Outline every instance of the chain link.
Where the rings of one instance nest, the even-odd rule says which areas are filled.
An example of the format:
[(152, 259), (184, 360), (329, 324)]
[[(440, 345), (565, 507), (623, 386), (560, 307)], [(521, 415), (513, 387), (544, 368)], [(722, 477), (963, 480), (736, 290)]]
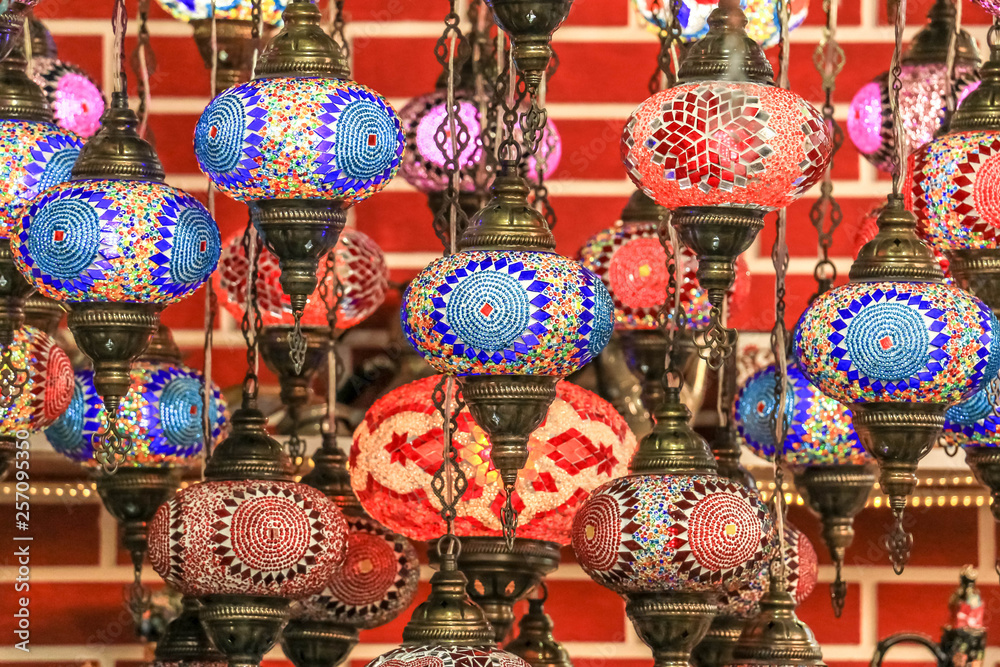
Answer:
[(334, 0), (334, 16), (331, 28), (331, 36), (338, 44), (345, 61), (350, 62), (351, 48), (345, 33), (345, 27), (346, 23), (344, 13), (345, 0)]
[(454, 521), (457, 516), (457, 505), (468, 488), (468, 479), (460, 464), (457, 449), (454, 444), (454, 434), (458, 429), (458, 417), (465, 404), (460, 392), (456, 391), (455, 382), (453, 376), (442, 376), (436, 385), (432, 395), (432, 402), (442, 418), (443, 457), (441, 466), (434, 473), (431, 483), (431, 489), (441, 506), (440, 515), (446, 523), (449, 536), (454, 532)]
[(251, 221), (248, 220), (242, 243), (245, 257), (247, 257), (249, 268), (246, 302), (241, 323), (241, 332), (247, 347), (246, 357), (247, 369), (243, 383), (244, 405), (255, 404), (258, 394), (259, 385), (258, 370), (259, 359), (258, 354), (258, 340), (261, 327), (261, 316), (258, 300), (258, 262), (262, 244)]
[[(680, 263), (675, 249), (678, 248), (677, 241), (671, 222), (672, 213), (668, 210), (660, 219), (658, 226), (658, 236), (665, 253), (665, 263), (668, 279), (665, 297), (659, 312), (660, 325), (666, 339), (665, 371), (662, 380), (664, 387), (676, 386), (679, 388), (683, 386), (683, 377), (676, 367), (676, 339), (686, 324), (685, 315), (680, 307), (678, 287), (679, 283)], [(652, 412), (658, 406), (645, 406)]]
[(132, 616), (136, 634), (137, 637), (143, 637), (143, 624), (145, 613), (150, 609), (151, 595), (151, 591), (143, 586), (141, 579), (142, 570), (141, 566), (134, 566), (134, 575), (132, 584), (127, 587), (125, 595), (127, 605)]

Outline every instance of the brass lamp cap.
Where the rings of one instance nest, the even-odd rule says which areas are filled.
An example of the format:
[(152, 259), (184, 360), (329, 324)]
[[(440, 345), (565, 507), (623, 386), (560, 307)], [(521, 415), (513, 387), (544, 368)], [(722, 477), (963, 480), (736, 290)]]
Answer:
[(53, 122), (53, 113), (41, 88), (26, 73), (27, 63), (21, 45), (22, 38), (18, 38), (18, 44), (10, 54), (0, 62), (0, 119), (45, 122)]
[(938, 283), (943, 282), (943, 273), (930, 248), (916, 236), (916, 217), (904, 208), (902, 197), (889, 195), (888, 202), (877, 219), (878, 232), (874, 238), (863, 246), (851, 268), (849, 276), (851, 283), (895, 281), (912, 281)]
[(491, 188), (491, 197), (484, 208), (470, 220), (458, 243), (459, 250), (520, 250), (547, 251), (555, 248), (554, 237), (543, 217), (527, 200), (529, 189), (524, 179), (508, 164), (498, 171)]
[(691, 44), (678, 70), (678, 83), (692, 83), (702, 81), (742, 81), (774, 85), (773, 70), (760, 45), (746, 34), (747, 19), (737, 0), (723, 0), (708, 18), (709, 29), (705, 37)]
[(44, 24), (29, 10), (28, 14), (32, 56), (36, 58), (44, 57), (51, 58), (57, 57), (57, 48), (53, 38), (50, 32)]
[(313, 456), (314, 468), (300, 479), (302, 483), (317, 489), (333, 501), (344, 514), (350, 516), (365, 516), (366, 514), (351, 486), (350, 475), (347, 466), (348, 457), (337, 445), (335, 436), (325, 431), (322, 435), (322, 446)]
[(690, 427), (691, 411), (681, 402), (679, 388), (667, 387), (663, 401), (655, 412), (656, 424), (652, 431), (643, 438), (630, 464), (630, 473), (667, 474), (711, 474), (717, 470), (717, 464), (706, 440)]
[(520, 618), (518, 635), (504, 647), (506, 651), (520, 657), (532, 667), (572, 667), (572, 662), (567, 651), (553, 636), (553, 621), (544, 610), (544, 598), (529, 598), (529, 610)]
[(139, 358), (140, 360), (170, 363), (177, 364), (181, 364), (181, 355), (180, 350), (173, 338), (171, 331), (166, 325), (160, 324), (156, 332), (151, 339), (148, 345)]
[(457, 568), (455, 553), (442, 553), (440, 563), (440, 569), (432, 575), (430, 582), (431, 590), (427, 600), (418, 606), (403, 631), (403, 643), (410, 646), (425, 644), (476, 646), (492, 645), (496, 642), (494, 632), (481, 607), (471, 600), (466, 591), (467, 579)]
[(990, 57), (980, 69), (981, 84), (971, 92), (953, 114), (949, 126), (949, 133), (984, 130), (1000, 130), (1000, 44), (990, 46)]
[(282, 77), (318, 77), (344, 79), (350, 78), (348, 65), (338, 44), (321, 27), (321, 12), (312, 0), (292, 0), (286, 7), (282, 15), (285, 27), (271, 40), (263, 51), (257, 63), (255, 79)]
[(630, 197), (626, 205), (621, 212), (621, 219), (623, 223), (636, 222), (660, 222), (669, 211), (667, 208), (658, 204), (641, 190), (637, 190)]
[(795, 615), (795, 601), (787, 591), (775, 591), (776, 586), (772, 584), (771, 589), (761, 600), (759, 614), (747, 623), (733, 652), (733, 663), (741, 665), (766, 665), (770, 667), (818, 667), (824, 665), (821, 649), (811, 629)]
[(232, 428), (228, 437), (217, 446), (205, 467), (205, 479), (209, 481), (242, 480), (260, 480), (293, 481), (291, 462), (280, 444), (268, 435), (264, 429), (266, 418), (254, 405), (248, 405), (245, 399), (244, 405), (233, 413), (231, 421)]
[(101, 117), (101, 126), (97, 133), (85, 143), (71, 172), (71, 180), (104, 179), (164, 182), (164, 169), (153, 146), (140, 137), (137, 131), (138, 119), (135, 113), (128, 107), (126, 94), (116, 91), (112, 96), (111, 103)]
[[(949, 0), (936, 0), (928, 12), (928, 21), (922, 29), (915, 34), (908, 48), (901, 58), (902, 64), (946, 64), (951, 36), (955, 30), (957, 17), (954, 4)], [(980, 56), (975, 40), (966, 30), (962, 29), (957, 35), (955, 47), (955, 61), (957, 65), (979, 66)]]

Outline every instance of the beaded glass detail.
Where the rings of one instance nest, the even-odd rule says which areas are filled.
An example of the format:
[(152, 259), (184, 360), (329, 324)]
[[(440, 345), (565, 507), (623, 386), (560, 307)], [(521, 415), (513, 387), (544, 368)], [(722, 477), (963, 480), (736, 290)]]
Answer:
[(643, 474), (619, 478), (605, 484), (593, 492), (575, 517), (572, 537), (573, 547), (580, 564), (592, 579), (620, 594), (673, 590), (678, 591), (734, 590), (756, 579), (765, 566), (776, 541), (772, 515), (754, 492), (740, 485), (714, 475), (681, 475)]
[(349, 81), (317, 77), (301, 78), (280, 77), (250, 81), (225, 91), (211, 102), (202, 115), (195, 130), (195, 153), (202, 170), (222, 192), (240, 201), (276, 199), (317, 199), (342, 200), (347, 207), (368, 198), (386, 186), (399, 168), (405, 144), (398, 116), (385, 99), (365, 86)]
[(85, 180), (64, 183), (46, 191), (27, 207), (11, 239), (14, 256), (19, 268), (43, 295), (59, 301), (76, 302), (144, 302), (166, 304), (176, 302), (194, 292), (214, 271), (220, 252), (218, 228), (203, 205), (193, 197), (168, 185), (152, 182), (104, 180)]
[[(788, 430), (784, 448), (785, 461), (791, 466), (863, 464), (871, 459), (859, 442), (851, 420), (851, 413), (844, 405), (825, 395), (809, 382), (797, 367), (789, 366), (788, 371), (788, 390), (786, 396), (785, 416)], [(776, 407), (774, 366), (770, 366), (752, 375), (737, 394), (734, 410), (736, 426), (745, 444), (758, 456), (771, 460), (775, 453), (775, 442), (771, 422)]]
[[(542, 425), (530, 435), (528, 463), (518, 476), (513, 497), (514, 508), (519, 514), (518, 537), (569, 544), (573, 515), (592, 489), (624, 473), (637, 445), (634, 436), (614, 407), (593, 393), (564, 381), (557, 383), (556, 397)], [(421, 542), (440, 536), (445, 526), (439, 515), (440, 506), (430, 487), (432, 475), (441, 466), (443, 449), (441, 422), (431, 396), (441, 376), (422, 379), (395, 389), (375, 402), (355, 432), (350, 459), (352, 486), (370, 516), (391, 529)], [(454, 442), (469, 485), (456, 507), (455, 533), (461, 536), (502, 536), (500, 517), (505, 497), (499, 474), (490, 460), (490, 441), (466, 408), (459, 413)]]
[(987, 391), (983, 389), (965, 401), (949, 408), (945, 416), (945, 421), (942, 438), (947, 444), (955, 446), (988, 447), (1000, 446), (1000, 419), (994, 413)]
[[(775, 0), (741, 0), (741, 6), (749, 20), (746, 29), (749, 36), (766, 48), (776, 45), (779, 40), (779, 3)], [(710, 0), (682, 0), (678, 17), (681, 28), (681, 41), (692, 42), (705, 36), (708, 31), (708, 17), (719, 4)], [(670, 5), (670, 0), (631, 0), (640, 18), (645, 21), (648, 29), (658, 34), (661, 30), (669, 28), (664, 23), (664, 7)], [(793, 30), (802, 24), (808, 13), (809, 0), (791, 0), (791, 17), (789, 29)]]
[(431, 262), (410, 284), (403, 296), (402, 327), (412, 346), (438, 371), (460, 375), (502, 374), (568, 375), (590, 361), (609, 341), (613, 326), (613, 307), (610, 296), (600, 279), (577, 262), (553, 253), (514, 251), (470, 251), (457, 253)]
[(52, 109), (55, 122), (59, 127), (77, 134), (84, 138), (92, 136), (100, 127), (100, 118), (105, 109), (105, 101), (102, 92), (94, 81), (82, 70), (74, 65), (52, 58), (34, 58), (32, 65), (32, 78), (42, 89)]
[(1000, 0), (973, 0), (977, 5), (981, 7), (993, 16), (1000, 16)]
[(0, 215), (0, 237), (7, 238), (16, 225), (24, 206), (30, 202), (41, 192), (69, 179), (71, 170), (82, 146), (81, 140), (74, 133), (61, 129), (52, 123), (15, 120), (0, 120)]
[[(212, 15), (212, 0), (157, 0), (158, 4), (176, 19), (186, 22), (203, 19), (209, 19)], [(252, 0), (216, 0), (215, 7), (215, 15), (216, 19), (250, 21), (252, 18)], [(282, 22), (281, 15), (287, 4), (286, 0), (262, 0), (261, 7), (263, 19), (266, 24), (281, 26)]]
[(169, 501), (160, 506), (149, 526), (149, 555), (154, 571), (184, 595), (197, 597), (213, 594), (232, 594), (282, 597), (299, 599), (321, 592), (346, 559), (347, 524), (339, 508), (319, 491), (303, 484), (274, 481), (219, 481), (194, 484), (182, 489)]
[[(344, 292), (337, 309), (337, 329), (349, 329), (370, 316), (385, 302), (389, 275), (383, 252), (370, 237), (354, 229), (345, 229), (341, 234), (335, 247), (335, 276)], [(242, 244), (243, 236), (241, 232), (235, 234), (224, 246), (219, 263), (219, 269), (213, 277), (218, 291), (225, 297), (220, 302), (238, 321), (242, 320), (246, 299), (246, 290), (249, 267)], [(278, 260), (262, 243), (258, 263), (257, 298), (264, 326), (294, 324), (290, 298), (279, 283), (280, 271)], [(322, 299), (317, 286), (306, 305), (301, 320), (304, 326), (328, 327), (326, 304)], [(325, 264), (320, 269), (320, 277), (332, 291), (334, 278), (326, 275)]]
[[(119, 409), (117, 422), (132, 442), (132, 447), (124, 466), (193, 465), (199, 462), (204, 440), (202, 428), (204, 378), (200, 373), (184, 365), (140, 360), (133, 364), (131, 372), (131, 386)], [(81, 370), (76, 373), (72, 400), (68, 410), (44, 433), (54, 449), (72, 459), (95, 467), (100, 464), (94, 457), (92, 444), (97, 436), (104, 433), (105, 407), (94, 386), (92, 370)], [(218, 387), (212, 384), (211, 418), (214, 444), (222, 440), (228, 419), (226, 404)]]
[(5, 408), (0, 419), (0, 435), (13, 436), (19, 431), (36, 432), (53, 423), (69, 408), (74, 391), (72, 366), (68, 357), (51, 336), (31, 326), (23, 326), (15, 332), (11, 356), (14, 367), (27, 369), (25, 383), (20, 394), (9, 407)]
[(347, 558), (344, 564), (336, 573), (322, 592), (293, 604), (292, 617), (318, 621), (326, 621), (363, 629), (385, 625), (410, 606), (416, 594), (420, 570), (418, 556), (412, 544), (404, 537), (389, 530), (367, 517), (348, 516)]
[(948, 134), (933, 140), (911, 156), (912, 163), (906, 188), (907, 206), (917, 215), (920, 234), (938, 249), (966, 249), (997, 248), (1000, 226), (1000, 131), (971, 131)]
[(820, 179), (831, 155), (832, 139), (819, 111), (796, 94), (779, 88), (751, 83), (728, 83), (715, 81), (673, 87), (648, 98), (630, 115), (621, 138), (621, 158), (632, 181), (659, 204), (669, 208), (701, 206), (727, 206), (769, 210), (786, 207)]
[[(814, 591), (818, 578), (818, 559), (817, 554), (810, 540), (801, 532), (786, 521), (784, 533), (785, 539), (785, 570), (787, 590), (798, 605)], [(769, 568), (765, 567), (761, 571), (759, 576), (736, 590), (722, 592), (718, 611), (720, 615), (750, 618), (756, 617), (760, 610), (759, 603), (764, 594), (769, 590)]]
[(977, 390), (987, 377), (994, 377), (999, 362), (996, 321), (989, 309), (978, 299), (952, 286), (929, 283), (862, 283), (846, 285), (827, 292), (816, 299), (803, 315), (795, 332), (795, 355), (804, 374), (825, 394), (843, 403), (898, 402), (957, 403)]
[[(610, 293), (614, 305), (615, 329), (659, 329), (659, 311), (664, 301), (669, 277), (666, 266), (666, 254), (659, 240), (656, 222), (618, 223), (613, 227), (602, 231), (590, 238), (580, 250), (580, 260), (584, 267), (598, 275)], [(699, 287), (696, 276), (697, 260), (687, 248), (682, 248), (680, 257), (683, 279), (680, 298), (688, 326), (700, 328), (708, 324), (710, 307), (706, 291)]]

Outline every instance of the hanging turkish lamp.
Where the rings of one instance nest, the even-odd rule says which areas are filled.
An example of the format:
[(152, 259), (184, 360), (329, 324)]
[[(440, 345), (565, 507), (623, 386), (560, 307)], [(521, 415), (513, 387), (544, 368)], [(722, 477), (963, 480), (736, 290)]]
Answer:
[(73, 390), (73, 376), (72, 367), (66, 354), (49, 335), (26, 324), (15, 331), (10, 344), (0, 344), (0, 354), (9, 361), (10, 367), (18, 369), (21, 391), (7, 400), (0, 414), (0, 479), (13, 465), (17, 452), (27, 446), (27, 434), (38, 432), (59, 418), (70, 404)]
[(1000, 419), (993, 408), (998, 402), (990, 386), (975, 394), (969, 399), (950, 408), (946, 413), (942, 439), (950, 447), (961, 447), (965, 452), (966, 462), (979, 482), (990, 490), (993, 501), (990, 506), (995, 519), (1000, 522)]
[(850, 283), (819, 295), (801, 317), (794, 336), (794, 351), (801, 371), (821, 392), (851, 407), (853, 425), (865, 449), (876, 459), (881, 470), (880, 484), (898, 521), (891, 537), (899, 548), (890, 550), (896, 570), (901, 570), (908, 555), (908, 537), (901, 525), (904, 503), (915, 487), (917, 461), (929, 452), (942, 430), (946, 408), (964, 400), (996, 373), (1000, 360), (1000, 328), (995, 317), (981, 301), (943, 282), (941, 271), (930, 250), (915, 235), (916, 219), (903, 208), (902, 198), (892, 194), (879, 218), (879, 233), (862, 248), (850, 272)]
[[(253, 27), (253, 0), (230, 0), (215, 3), (215, 40), (217, 48), (213, 50), (212, 0), (157, 0), (158, 4), (174, 18), (192, 25), (196, 44), (207, 69), (212, 70), (215, 62), (215, 90), (222, 91), (250, 80), (256, 42), (252, 39)], [(286, 4), (285, 0), (261, 0), (260, 8), (266, 36), (282, 23), (282, 14)]]
[(528, 610), (518, 622), (519, 634), (505, 646), (505, 650), (521, 658), (531, 667), (572, 667), (572, 661), (567, 651), (553, 636), (554, 623), (543, 608), (548, 596), (547, 586), (543, 582), (539, 585), (542, 595), (528, 597)]
[(24, 32), (24, 22), (32, 7), (38, 4), (39, 0), (0, 0), (0, 60), (7, 58), (19, 42)]
[[(777, 45), (779, 41), (779, 11), (780, 3), (776, 0), (741, 0), (741, 6), (748, 19), (747, 34), (764, 48), (768, 48)], [(693, 0), (681, 0), (677, 19), (680, 27), (679, 41), (689, 43), (704, 37), (709, 30), (708, 19), (712, 11), (717, 7), (718, 3), (713, 1)], [(646, 27), (657, 34), (671, 27), (664, 23), (664, 7), (672, 0), (632, 0), (632, 4), (640, 18), (646, 22)], [(794, 30), (803, 23), (808, 13), (809, 0), (791, 0), (789, 30)]]
[[(542, 425), (532, 433), (528, 442), (529, 460), (517, 480), (511, 502), (520, 515), (518, 534), (511, 551), (505, 546), (502, 518), (505, 495), (503, 478), (490, 458), (491, 440), (465, 407), (458, 412), (452, 436), (458, 460), (467, 477), (468, 488), (455, 505), (454, 531), (463, 541), (457, 564), (469, 580), (469, 594), (485, 611), (500, 640), (507, 637), (514, 621), (513, 605), (559, 564), (559, 547), (571, 541), (572, 518), (589, 492), (622, 473), (637, 444), (624, 419), (607, 402), (591, 392), (564, 381), (557, 384), (555, 398)], [(442, 376), (435, 376), (398, 387), (374, 403), (355, 432), (350, 459), (352, 486), (363, 506), (376, 521), (418, 542), (436, 538), (446, 526), (438, 514), (440, 502), (430, 490), (434, 474), (442, 464), (443, 443), (440, 417), (432, 396)]]
[[(553, 252), (555, 241), (542, 215), (527, 202), (528, 186), (516, 172), (516, 162), (504, 160), (491, 188), (491, 201), (470, 221), (458, 244), (459, 251), (430, 263), (406, 288), (401, 315), (403, 330), (412, 345), (436, 371), (457, 376), (466, 405), (491, 442), (491, 458), (508, 493), (513, 492), (518, 473), (528, 462), (528, 438), (543, 420), (556, 394), (557, 381), (586, 364), (604, 348), (612, 333), (613, 306), (606, 289), (598, 277), (574, 261)], [(505, 534), (512, 539), (514, 524), (505, 523)]]
[(183, 606), (181, 614), (169, 623), (164, 634), (157, 642), (151, 667), (227, 667), (226, 657), (216, 649), (209, 640), (200, 621), (200, 604), (195, 598), (184, 597), (182, 602)]
[(568, 16), (573, 0), (486, 0), (486, 4), (491, 8), (496, 25), (507, 34), (511, 43), (511, 56), (516, 67), (524, 78), (529, 93), (535, 94), (548, 68), (553, 52), (550, 44), (552, 35)]
[(398, 170), (404, 145), (399, 119), (390, 105), (377, 93), (349, 79), (347, 65), (339, 46), (320, 27), (320, 11), (311, 0), (291, 0), (283, 15), (286, 26), (272, 39), (259, 58), (253, 80), (225, 91), (211, 102), (199, 120), (195, 134), (195, 151), (200, 167), (223, 193), (249, 204), (253, 223), (267, 247), (279, 258), (282, 286), (289, 296), (296, 325), (291, 338), (296, 369), (303, 368), (305, 340), (300, 331), (303, 310), (318, 284), (319, 262), (334, 247), (346, 220), (346, 209), (382, 190)]
[(409, 607), (416, 594), (420, 570), (418, 556), (409, 540), (387, 529), (367, 515), (351, 488), (346, 456), (330, 433), (324, 431), (321, 449), (313, 456), (314, 468), (302, 478), (302, 483), (316, 488), (337, 504), (346, 517), (348, 527), (346, 563), (334, 575), (322, 592), (293, 604), (291, 620), (282, 633), (282, 650), (296, 667), (332, 667), (344, 661), (358, 640), (358, 631), (385, 625)]
[(739, 588), (757, 578), (774, 548), (775, 532), (771, 514), (752, 489), (717, 475), (715, 460), (706, 441), (689, 427), (690, 413), (680, 401), (677, 387), (669, 387), (657, 412), (654, 430), (642, 440), (629, 468), (631, 474), (606, 483), (592, 493), (573, 519), (573, 546), (578, 560), (589, 577), (626, 598), (626, 610), (641, 640), (652, 648), (656, 664), (689, 664), (692, 649), (705, 635), (717, 610), (719, 595)]
[(67, 182), (48, 188), (27, 206), (11, 234), (11, 245), (19, 270), (42, 294), (65, 304), (69, 309), (68, 325), (79, 347), (94, 363), (94, 384), (105, 404), (110, 425), (103, 437), (99, 456), (106, 468), (113, 470), (131, 448), (114, 419), (119, 405), (129, 389), (131, 362), (142, 353), (158, 326), (160, 309), (194, 292), (214, 270), (219, 256), (219, 230), (205, 207), (189, 195), (164, 183), (162, 167), (153, 147), (136, 134), (137, 119), (123, 92), (115, 92), (100, 129), (84, 146)]
[[(905, 133), (905, 155), (917, 150), (938, 135), (944, 125), (949, 96), (955, 96), (956, 107), (979, 85), (977, 70), (981, 61), (975, 39), (963, 28), (956, 33), (956, 7), (950, 0), (936, 0), (929, 9), (926, 24), (914, 37), (901, 60), (899, 107)], [(850, 104), (847, 120), (848, 136), (861, 154), (881, 171), (891, 172), (895, 143), (893, 136), (893, 114), (890, 101), (889, 72), (884, 72), (858, 90)], [(953, 72), (947, 65), (952, 35), (955, 36)]]
[(960, 286), (973, 292), (995, 311), (1000, 307), (1000, 290), (996, 287), (1000, 269), (1000, 243), (997, 238), (1000, 210), (994, 203), (1000, 152), (1000, 51), (995, 24), (989, 31), (990, 57), (981, 69), (982, 84), (966, 98), (953, 115), (947, 132), (914, 152), (912, 174), (904, 191), (911, 209), (917, 215), (919, 232), (929, 245), (944, 252), (952, 275)]
[(747, 20), (737, 0), (723, 0), (709, 18), (709, 33), (689, 48), (678, 70), (678, 85), (655, 94), (640, 105), (627, 121), (621, 140), (621, 158), (632, 181), (660, 205), (673, 209), (672, 222), (682, 242), (698, 256), (698, 283), (706, 290), (713, 310), (705, 344), (713, 338), (723, 342), (708, 347), (710, 364), (717, 368), (735, 343), (735, 331), (726, 329), (721, 318), (722, 300), (735, 279), (735, 259), (748, 248), (763, 225), (764, 213), (789, 206), (822, 177), (832, 152), (832, 136), (819, 111), (793, 92), (774, 86), (772, 69), (759, 45), (746, 35)]

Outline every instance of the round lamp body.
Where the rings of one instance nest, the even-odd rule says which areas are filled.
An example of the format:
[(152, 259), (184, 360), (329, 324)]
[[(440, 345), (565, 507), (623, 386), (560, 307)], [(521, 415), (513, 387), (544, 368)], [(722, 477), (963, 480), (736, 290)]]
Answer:
[[(599, 276), (611, 296), (614, 306), (615, 328), (624, 330), (641, 329), (658, 329), (660, 325), (660, 310), (664, 302), (669, 279), (666, 253), (659, 239), (656, 222), (619, 222), (613, 227), (602, 231), (590, 238), (580, 250), (580, 260), (583, 266)], [(697, 260), (688, 248), (682, 248), (679, 257), (683, 279), (680, 298), (688, 326), (699, 329), (708, 325), (710, 307), (707, 292), (698, 285), (696, 276)]]
[[(131, 442), (132, 447), (123, 466), (189, 466), (199, 464), (203, 446), (203, 405), (202, 390), (205, 380), (200, 373), (186, 366), (167, 362), (139, 360), (131, 368), (131, 386), (119, 409), (117, 422)], [(74, 460), (95, 467), (99, 465), (93, 447), (95, 437), (104, 432), (106, 415), (103, 401), (96, 391), (91, 369), (76, 372), (70, 405), (63, 415), (45, 431), (46, 437), (55, 450)], [(211, 410), (213, 443), (222, 441), (228, 418), (226, 405), (218, 387), (213, 384)]]
[(950, 285), (912, 282), (854, 283), (833, 289), (818, 297), (801, 317), (794, 335), (795, 355), (804, 374), (821, 392), (843, 403), (912, 402), (955, 404), (974, 393), (987, 379), (995, 376), (1000, 365), (1000, 328), (990, 310), (978, 299)]
[(451, 667), (529, 667), (528, 663), (518, 656), (488, 645), (482, 646), (445, 646), (444, 645), (426, 645), (403, 646), (382, 655), (369, 663), (367, 667), (426, 667), (440, 665)]
[(83, 70), (73, 65), (54, 58), (43, 57), (33, 59), (32, 68), (32, 78), (42, 89), (53, 112), (55, 123), (61, 128), (75, 133), (84, 138), (92, 136), (100, 128), (100, 118), (105, 109), (105, 100), (99, 87)]
[(613, 329), (613, 307), (610, 295), (599, 278), (577, 262), (553, 253), (525, 251), (462, 251), (431, 262), (410, 284), (403, 296), (402, 326), (411, 344), (437, 372), (459, 375), (498, 375), (503, 374), (565, 376), (585, 365), (607, 345)]
[(37, 432), (55, 422), (69, 408), (73, 393), (73, 371), (69, 358), (51, 336), (31, 326), (23, 326), (15, 332), (11, 353), (11, 360), (14, 367), (26, 369), (26, 380), (21, 392), (9, 407), (5, 408), (0, 419), (0, 435), (13, 436), (19, 431)]
[[(748, 20), (746, 31), (749, 36), (766, 48), (779, 44), (780, 4), (775, 0), (741, 0), (741, 6)], [(720, 4), (711, 0), (682, 0), (678, 17), (681, 28), (681, 40), (686, 43), (695, 41), (705, 36), (708, 31), (708, 17)], [(664, 13), (665, 5), (669, 5), (670, 0), (632, 0), (634, 7), (649, 29), (657, 33), (670, 28), (664, 23)], [(790, 9), (791, 13), (789, 30), (793, 30), (801, 25), (807, 16), (809, 0), (792, 0)]]
[[(212, 0), (157, 0), (158, 4), (176, 19), (186, 22), (194, 20), (208, 19), (212, 17)], [(215, 3), (215, 19), (252, 21), (252, 0), (223, 0)], [(264, 23), (272, 25), (282, 25), (282, 19), (281, 15), (286, 5), (286, 0), (261, 0), (261, 10)]]
[(668, 208), (723, 206), (766, 211), (787, 207), (821, 178), (832, 153), (832, 137), (818, 110), (794, 93), (781, 88), (746, 82), (711, 81), (677, 86), (655, 94), (640, 105), (628, 119), (621, 139), (621, 156), (631, 180), (659, 204)]
[(348, 529), (346, 562), (334, 575), (322, 592), (299, 601), (293, 606), (292, 617), (310, 620), (328, 621), (361, 629), (377, 627), (388, 623), (410, 606), (416, 594), (419, 576), (419, 561), (415, 549), (406, 538), (389, 530), (367, 517), (348, 516), (347, 521)]
[(353, 81), (318, 77), (297, 78), (279, 77), (253, 80), (231, 88), (216, 97), (203, 112), (195, 131), (195, 153), (201, 169), (221, 191), (240, 202), (279, 199), (338, 200), (346, 207), (366, 199), (385, 187), (399, 168), (405, 144), (398, 115), (381, 95)]
[[(933, 139), (940, 130), (944, 119), (950, 76), (944, 63), (903, 63), (900, 76), (899, 108), (903, 121), (907, 155)], [(850, 104), (847, 121), (848, 134), (858, 151), (880, 170), (891, 172), (894, 147), (888, 73), (883, 73), (857, 91)], [(967, 64), (957, 64), (955, 88), (959, 103), (979, 85), (977, 69)]]
[(22, 213), (23, 208), (42, 192), (69, 179), (72, 167), (78, 156), (82, 145), (80, 137), (49, 122), (14, 120), (0, 120), (0, 215), (0, 238), (10, 237)]
[[(336, 280), (344, 291), (337, 308), (337, 329), (348, 329), (365, 320), (381, 306), (387, 295), (389, 274), (384, 253), (370, 237), (354, 229), (345, 229), (341, 234), (335, 247), (335, 266)], [(246, 302), (246, 290), (250, 269), (243, 246), (243, 233), (237, 233), (223, 246), (218, 269), (213, 278), (217, 291), (225, 297), (220, 302), (238, 322), (242, 320)], [(280, 269), (278, 258), (261, 242), (257, 265), (257, 298), (263, 326), (294, 325), (294, 319), (290, 297), (285, 293), (280, 283)], [(323, 283), (332, 295), (335, 280), (322, 269), (321, 282), (305, 306), (301, 321), (303, 326), (328, 327), (327, 308), (320, 294)]]
[[(519, 516), (518, 537), (569, 544), (573, 516), (591, 490), (625, 472), (636, 447), (636, 439), (614, 407), (591, 392), (564, 381), (556, 385), (556, 397), (540, 427), (532, 433), (528, 446), (530, 460), (518, 476), (512, 501)], [(352, 486), (366, 510), (380, 523), (417, 541), (432, 540), (442, 535), (445, 525), (439, 515), (440, 503), (429, 488), (434, 474), (441, 465), (443, 446), (440, 415), (431, 396), (441, 377), (430, 377), (399, 387), (374, 403), (355, 432), (350, 459)], [(502, 481), (490, 458), (490, 442), (466, 408), (459, 413), (454, 442), (469, 485), (456, 507), (455, 533), (461, 536), (502, 536), (501, 513), (505, 498)]]
[(198, 483), (180, 490), (174, 498), (160, 506), (149, 527), (149, 554), (154, 570), (169, 584), (186, 596), (197, 597), (216, 594), (271, 596), (299, 599), (321, 592), (346, 558), (347, 524), (338, 507), (319, 491), (301, 484), (276, 481), (216, 481)]
[(741, 485), (715, 475), (640, 474), (619, 478), (605, 484), (593, 492), (575, 516), (572, 536), (573, 548), (582, 567), (594, 580), (620, 594), (647, 593), (662, 591), (713, 591), (734, 590), (755, 580), (766, 564), (776, 542), (771, 513), (754, 492)]
[(42, 295), (63, 302), (134, 302), (166, 305), (178, 301), (194, 292), (214, 271), (220, 254), (220, 239), (217, 225), (203, 205), (190, 195), (165, 184), (145, 181), (101, 180), (69, 181), (48, 189), (28, 205), (13, 232), (11, 239), (14, 257), (21, 271)]
[(983, 389), (965, 401), (953, 406), (946, 412), (944, 428), (942, 437), (947, 444), (953, 446), (988, 447), (1000, 446), (1000, 419), (994, 413), (987, 391)]
[[(841, 403), (825, 395), (809, 382), (797, 367), (789, 366), (787, 370), (788, 382), (784, 415), (787, 422), (787, 435), (783, 450), (783, 459), (792, 467), (819, 465), (862, 465), (872, 460), (859, 441), (852, 423), (850, 411)], [(775, 369), (772, 365), (752, 375), (737, 394), (734, 409), (736, 426), (743, 441), (755, 454), (772, 461), (776, 450), (772, 426), (772, 420), (777, 404), (775, 392)]]
[(906, 189), (907, 206), (917, 216), (919, 233), (937, 250), (999, 248), (997, 233), (1000, 226), (1000, 131), (981, 130), (949, 133), (931, 141), (912, 156), (912, 166)]

